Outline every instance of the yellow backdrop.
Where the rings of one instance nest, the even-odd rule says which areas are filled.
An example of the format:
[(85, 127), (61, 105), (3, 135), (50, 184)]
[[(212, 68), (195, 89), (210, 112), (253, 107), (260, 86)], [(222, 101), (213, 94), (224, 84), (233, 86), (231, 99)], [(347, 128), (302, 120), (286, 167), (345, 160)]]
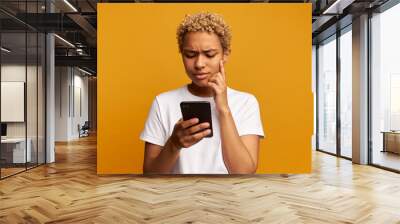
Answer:
[(186, 76), (177, 45), (176, 36), (176, 28), (186, 14), (209, 11), (221, 14), (232, 28), (232, 53), (225, 67), (228, 85), (233, 88), (254, 94), (258, 98), (266, 138), (261, 141), (258, 173), (305, 173), (311, 171), (311, 140), (313, 124), (313, 102), (311, 86), (311, 54), (312, 50), (311, 35), (311, 4), (219, 3), (202, 4), (198, 3), (183, 3), (166, 4), (146, 3), (138, 4), (104, 3), (98, 5), (98, 124), (97, 169), (98, 174), (142, 174), (144, 143), (139, 140), (139, 135), (142, 130), (153, 99), (159, 93), (180, 87), (190, 81)]

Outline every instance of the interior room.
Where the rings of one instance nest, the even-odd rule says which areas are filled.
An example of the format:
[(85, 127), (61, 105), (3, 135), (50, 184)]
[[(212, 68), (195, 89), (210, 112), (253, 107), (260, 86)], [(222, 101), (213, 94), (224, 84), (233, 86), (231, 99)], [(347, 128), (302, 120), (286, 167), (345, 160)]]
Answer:
[[(131, 173), (116, 169), (106, 174), (99, 172), (103, 158), (119, 158), (114, 164), (122, 163), (124, 155), (119, 153), (122, 147), (109, 147), (99, 160), (99, 145), (106, 143), (110, 145), (126, 134), (119, 130), (112, 130), (113, 140), (101, 138), (104, 128), (104, 110), (99, 110), (104, 103), (104, 85), (97, 87), (105, 78), (103, 67), (98, 64), (104, 40), (100, 34), (99, 5), (112, 4), (122, 6), (126, 4), (141, 6), (176, 4), (185, 4), (193, 1), (162, 0), (1, 0), (0, 5), (0, 117), (1, 133), (0, 156), (0, 223), (265, 223), (400, 223), (400, 68), (400, 29), (400, 0), (257, 0), (239, 1), (219, 0), (195, 1), (196, 4), (291, 5), (306, 5), (310, 7), (311, 42), (309, 48), (311, 52), (310, 81), (308, 88), (312, 90), (313, 133), (307, 141), (311, 146), (310, 173), (280, 172), (242, 174), (238, 173), (214, 174)], [(131, 21), (131, 27), (123, 27), (110, 21), (118, 29), (135, 29), (135, 21)], [(115, 105), (127, 103), (109, 95), (105, 96), (115, 101)], [(286, 149), (264, 149), (277, 151), (288, 158)], [(116, 89), (116, 91), (133, 93), (137, 89)], [(140, 159), (148, 152), (144, 141)], [(300, 107), (293, 109), (293, 115), (306, 110)], [(128, 112), (135, 115), (142, 104)], [(125, 49), (120, 49), (126, 57), (133, 56)], [(134, 67), (139, 58), (135, 58), (130, 66)], [(289, 42), (296, 36), (283, 37)], [(157, 83), (167, 85), (170, 79)], [(129, 163), (124, 165), (133, 167), (138, 165)], [(293, 141), (286, 136), (282, 141)], [(291, 52), (282, 52), (282, 58)], [(265, 141), (272, 137), (266, 133)], [(114, 117), (122, 116), (122, 111)], [(257, 157), (257, 162), (265, 159)], [(119, 83), (125, 80), (112, 80)], [(252, 17), (244, 12), (243, 16)], [(169, 147), (158, 145), (163, 149)]]

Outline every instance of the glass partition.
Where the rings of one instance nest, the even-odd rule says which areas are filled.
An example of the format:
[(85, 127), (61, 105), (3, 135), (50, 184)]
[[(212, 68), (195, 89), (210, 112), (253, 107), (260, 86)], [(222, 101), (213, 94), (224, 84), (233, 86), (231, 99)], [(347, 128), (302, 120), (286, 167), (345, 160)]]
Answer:
[[(43, 7), (45, 1), (0, 1), (0, 7), (6, 11), (0, 11), (0, 42), (1, 50), (0, 65), (1, 69), (0, 78), (1, 84), (0, 88), (1, 96), (0, 100), (1, 124), (0, 165), (0, 178), (4, 178), (41, 164), (45, 163), (45, 60), (46, 56), (45, 49), (45, 34), (18, 19), (26, 13), (40, 13), (44, 12)], [(7, 10), (14, 10), (13, 13), (6, 13)]]
[(327, 152), (336, 154), (336, 84), (336, 37), (335, 35), (319, 45), (317, 54), (318, 54), (318, 117), (318, 149)]
[(397, 26), (400, 20), (400, 4), (397, 5), (381, 13), (373, 15), (371, 19), (371, 45), (372, 49), (371, 62), (371, 109), (371, 130), (372, 150), (371, 159), (373, 164), (400, 171), (400, 65), (399, 61), (400, 55), (400, 31)]
[(30, 162), (31, 152), (29, 149), (30, 142), (28, 142), (28, 150), (27, 152), (26, 129), (26, 86), (26, 77), (27, 73), (26, 58), (26, 32), (17, 32), (3, 33), (1, 34), (1, 45), (2, 49), (1, 56), (1, 104), (0, 108), (1, 112), (1, 121), (3, 128), (1, 143), (1, 175), (4, 177), (20, 172), (26, 169), (26, 162)]
[(30, 155), (30, 159), (27, 164), (28, 168), (32, 167), (37, 165), (37, 144), (37, 140), (38, 124), (37, 126), (38, 118), (37, 120), (38, 114), (38, 104), (37, 100), (38, 96), (38, 90), (37, 86), (38, 82), (38, 70), (37, 66), (38, 60), (38, 52), (37, 45), (38, 37), (36, 32), (28, 32), (27, 35), (27, 98), (27, 108), (26, 106), (27, 114), (27, 139), (28, 145), (27, 149), (31, 151)]
[(352, 158), (352, 38), (351, 25), (341, 32), (340, 41), (340, 105), (340, 137), (341, 141), (340, 152), (341, 156)]
[[(39, 104), (38, 103), (39, 91), (38, 87), (39, 65), (39, 33), (37, 30), (27, 27), (27, 92), (27, 140), (28, 144), (27, 150), (31, 151), (30, 157), (31, 156), (30, 160), (27, 164), (28, 168), (34, 167), (38, 165), (38, 108)], [(41, 4), (37, 1), (27, 2), (27, 7), (26, 12), (34, 14), (35, 13), (41, 13)], [(36, 19), (37, 20), (38, 17), (33, 17), (30, 22), (37, 23)]]

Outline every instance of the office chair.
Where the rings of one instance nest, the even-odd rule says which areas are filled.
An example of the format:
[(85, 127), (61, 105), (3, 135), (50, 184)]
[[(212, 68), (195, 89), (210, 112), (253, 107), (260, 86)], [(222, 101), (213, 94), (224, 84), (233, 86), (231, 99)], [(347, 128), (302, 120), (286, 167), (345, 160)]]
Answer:
[(86, 137), (90, 134), (88, 133), (90, 128), (89, 121), (85, 121), (84, 125), (81, 128), (79, 124), (78, 126), (79, 132), (79, 138), (82, 137)]

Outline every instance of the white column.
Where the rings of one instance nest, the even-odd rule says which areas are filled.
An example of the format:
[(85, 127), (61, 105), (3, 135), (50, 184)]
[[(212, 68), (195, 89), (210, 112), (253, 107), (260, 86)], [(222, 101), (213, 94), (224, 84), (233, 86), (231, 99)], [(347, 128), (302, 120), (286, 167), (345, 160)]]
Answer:
[(353, 52), (352, 59), (353, 66), (352, 67), (353, 72), (352, 87), (352, 93), (353, 97), (352, 102), (352, 162), (359, 164), (368, 164), (368, 38), (368, 15), (364, 14), (359, 17), (353, 19), (352, 30), (352, 48)]
[(55, 55), (54, 51), (55, 51), (54, 35), (50, 33), (46, 37), (46, 59), (47, 63), (46, 72), (46, 86), (47, 84), (46, 93), (46, 101), (47, 105), (46, 112), (47, 117), (46, 118), (46, 146), (47, 144), (46, 151), (46, 163), (51, 163), (55, 161), (55, 147), (54, 143), (55, 127)]
[(312, 47), (312, 84), (313, 102), (313, 111), (314, 115), (313, 124), (314, 122), (313, 129), (313, 133), (311, 141), (312, 141), (312, 149), (315, 150), (316, 150), (316, 109), (316, 103), (317, 105), (316, 98), (316, 93), (317, 95), (316, 88), (316, 84), (317, 86), (316, 79), (316, 65), (317, 61), (316, 60), (316, 47), (314, 44)]
[[(54, 142), (55, 130), (55, 45), (54, 34), (50, 33), (46, 35), (46, 163), (51, 163), (55, 162), (55, 146)], [(54, 6), (50, 1), (46, 1), (46, 12), (54, 12)]]

